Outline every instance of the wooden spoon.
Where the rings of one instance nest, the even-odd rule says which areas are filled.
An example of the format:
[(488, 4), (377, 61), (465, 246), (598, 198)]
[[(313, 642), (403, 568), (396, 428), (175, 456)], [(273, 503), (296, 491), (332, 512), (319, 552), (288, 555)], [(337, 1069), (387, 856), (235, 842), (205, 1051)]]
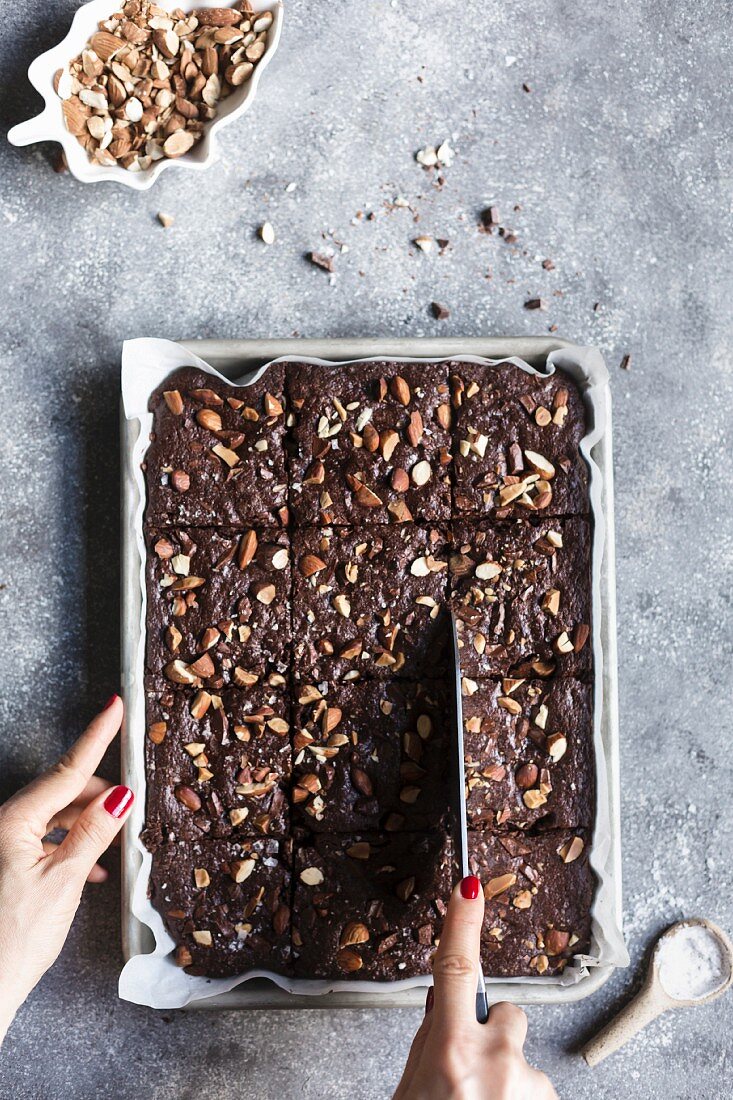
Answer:
[[(646, 976), (640, 991), (601, 1031), (584, 1046), (581, 1052), (589, 1066), (595, 1066), (622, 1046), (647, 1024), (669, 1009), (702, 1005), (714, 1000), (727, 991), (733, 981), (733, 944), (725, 932), (712, 922), (702, 918), (690, 918), (671, 925), (659, 938), (654, 948)], [(692, 926), (703, 926), (717, 939), (723, 958), (723, 970), (721, 983), (709, 993), (694, 998), (682, 999), (671, 996), (665, 989), (660, 978), (661, 949), (682, 929)]]

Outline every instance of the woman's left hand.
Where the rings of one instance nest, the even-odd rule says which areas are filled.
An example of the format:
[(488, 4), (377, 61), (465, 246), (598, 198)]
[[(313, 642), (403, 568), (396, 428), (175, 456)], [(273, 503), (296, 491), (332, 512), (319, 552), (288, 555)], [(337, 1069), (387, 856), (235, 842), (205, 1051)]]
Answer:
[[(119, 832), (131, 808), (134, 794), (126, 787), (112, 786), (93, 773), (120, 727), (124, 707), (116, 694), (60, 761), (0, 806), (0, 1043), (19, 1006), (60, 953), (77, 910), (85, 882), (103, 882), (108, 874), (97, 862)], [(69, 831), (58, 846), (44, 838), (55, 828)]]

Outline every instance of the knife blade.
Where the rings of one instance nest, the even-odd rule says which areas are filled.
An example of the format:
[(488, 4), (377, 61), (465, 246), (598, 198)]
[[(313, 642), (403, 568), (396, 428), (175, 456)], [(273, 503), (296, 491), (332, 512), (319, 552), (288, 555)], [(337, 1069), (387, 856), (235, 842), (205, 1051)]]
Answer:
[[(465, 758), (463, 729), (462, 685), (456, 616), (451, 609), (450, 613), (452, 644), (452, 668), (453, 690), (450, 784), (451, 828), (455, 860), (460, 877), (464, 878), (470, 874), (466, 806)], [(476, 1018), (481, 1023), (487, 1022), (489, 1010), (483, 972), (480, 966), (476, 999)]]
[(468, 855), (465, 766), (462, 696), (462, 684), (456, 618), (451, 610), (452, 654), (453, 719), (451, 734), (451, 791), (452, 835), (455, 859), (461, 878), (470, 874)]

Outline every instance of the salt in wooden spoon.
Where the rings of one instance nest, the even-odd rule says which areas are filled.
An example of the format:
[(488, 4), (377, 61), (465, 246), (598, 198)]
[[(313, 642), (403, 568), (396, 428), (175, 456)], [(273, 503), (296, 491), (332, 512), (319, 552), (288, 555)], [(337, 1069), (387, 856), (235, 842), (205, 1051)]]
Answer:
[[(601, 1031), (584, 1046), (581, 1052), (589, 1066), (595, 1066), (622, 1046), (647, 1024), (669, 1009), (697, 1006), (708, 1003), (723, 994), (733, 983), (733, 944), (725, 932), (712, 922), (704, 918), (690, 918), (671, 925), (659, 938), (655, 946), (641, 991)], [(692, 946), (691, 961), (695, 959), (693, 938), (704, 947), (704, 941), (697, 929), (705, 929), (704, 938), (709, 939), (710, 959), (720, 962), (720, 979), (706, 981), (706, 972), (701, 965), (686, 992), (698, 995), (685, 996), (680, 984), (684, 977), (679, 968), (674, 966), (677, 956), (673, 955), (672, 938), (681, 933)], [(684, 941), (676, 941), (674, 947), (681, 947)], [(715, 943), (719, 952), (719, 960), (715, 955)]]

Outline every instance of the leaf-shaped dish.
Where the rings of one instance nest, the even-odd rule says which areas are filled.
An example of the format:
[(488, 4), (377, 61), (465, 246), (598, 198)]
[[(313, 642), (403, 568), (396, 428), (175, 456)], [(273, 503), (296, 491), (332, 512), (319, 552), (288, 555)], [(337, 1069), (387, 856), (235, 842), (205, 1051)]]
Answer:
[[(164, 170), (174, 167), (200, 170), (209, 167), (215, 158), (216, 148), (215, 137), (218, 131), (243, 114), (253, 102), (263, 70), (273, 56), (280, 39), (283, 14), (282, 0), (250, 0), (255, 13), (270, 10), (273, 14), (273, 21), (267, 33), (267, 47), (249, 79), (218, 104), (216, 117), (206, 125), (202, 138), (190, 151), (175, 159), (166, 158), (154, 162), (148, 170), (132, 172), (120, 166), (106, 167), (91, 162), (84, 148), (65, 125), (61, 99), (54, 89), (54, 75), (80, 53), (101, 22), (109, 17), (114, 8), (113, 0), (91, 0), (77, 11), (67, 35), (59, 44), (35, 59), (28, 69), (29, 81), (45, 100), (45, 107), (39, 115), (15, 126), (9, 131), (8, 139), (13, 145), (24, 146), (43, 141), (56, 141), (62, 145), (70, 172), (82, 182), (113, 181), (140, 191), (148, 190)], [(195, 8), (222, 7), (221, 0), (195, 0)]]

